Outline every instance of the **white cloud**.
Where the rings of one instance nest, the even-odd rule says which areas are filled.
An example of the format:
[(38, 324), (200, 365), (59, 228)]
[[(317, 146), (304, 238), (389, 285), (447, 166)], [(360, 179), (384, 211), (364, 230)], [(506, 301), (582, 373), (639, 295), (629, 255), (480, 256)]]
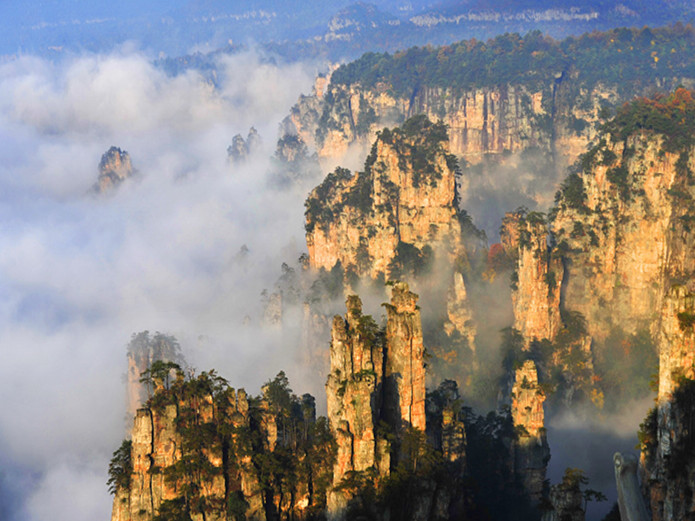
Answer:
[[(174, 333), (199, 369), (215, 368), (235, 386), (247, 386), (251, 392), (282, 368), (291, 373), (297, 354), (258, 328), (240, 328), (244, 315), (257, 311), (261, 290), (273, 284), (282, 261), (293, 262), (303, 246), (303, 193), (270, 189), (264, 176), (280, 120), (301, 92), (309, 90), (314, 70), (304, 65), (269, 65), (253, 52), (221, 59), (220, 89), (214, 89), (193, 71), (173, 78), (153, 67), (143, 55), (123, 51), (109, 55), (83, 56), (56, 65), (28, 56), (0, 66), (0, 356), (0, 395), (4, 396), (0, 412), (0, 459), (4, 473), (0, 482), (0, 513), (7, 483), (28, 478), (34, 485), (23, 490), (10, 519), (28, 521), (107, 518), (111, 504), (105, 485), (107, 461), (123, 436), (125, 349), (131, 333), (146, 329)], [(96, 179), (98, 159), (112, 144), (127, 149), (140, 175), (105, 198), (86, 194)], [(226, 162), (226, 148), (235, 133), (246, 133), (252, 124), (257, 127), (267, 147), (247, 164), (232, 170)], [(243, 243), (250, 249), (250, 261), (243, 267), (233, 260)], [(261, 361), (271, 354), (277, 368)], [(293, 383), (298, 392), (304, 392), (301, 382)]]

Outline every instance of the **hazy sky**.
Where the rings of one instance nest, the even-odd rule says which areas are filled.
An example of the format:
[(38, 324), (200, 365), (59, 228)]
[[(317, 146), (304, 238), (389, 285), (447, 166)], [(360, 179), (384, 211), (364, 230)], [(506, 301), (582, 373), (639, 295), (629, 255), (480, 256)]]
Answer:
[[(117, 3), (104, 0), (24, 0), (20, 2), (0, 1), (0, 55), (31, 52), (50, 55), (55, 52), (104, 51), (128, 41), (134, 41), (156, 54), (162, 52), (171, 56), (183, 55), (196, 49), (214, 49), (226, 45), (229, 40), (244, 44), (312, 38), (325, 32), (332, 17), (355, 1), (349, 0), (334, 0), (327, 2), (319, 0), (123, 0)], [(437, 2), (429, 0), (374, 0), (369, 3), (394, 16), (408, 17)]]

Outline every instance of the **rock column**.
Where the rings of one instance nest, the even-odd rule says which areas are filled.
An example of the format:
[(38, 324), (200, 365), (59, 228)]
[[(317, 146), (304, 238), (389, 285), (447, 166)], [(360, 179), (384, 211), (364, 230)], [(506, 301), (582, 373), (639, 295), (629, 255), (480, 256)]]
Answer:
[(424, 432), (426, 426), (425, 411), (425, 378), (424, 351), (420, 311), (416, 304), (418, 296), (410, 291), (407, 283), (398, 282), (393, 285), (391, 303), (385, 305), (388, 313), (386, 336), (385, 388), (386, 411), (390, 423), (397, 428), (409, 426)]
[(533, 361), (527, 360), (523, 365), (515, 371), (515, 377), (512, 389), (512, 419), (518, 434), (518, 438), (514, 448), (515, 464), (515, 470), (522, 480), (529, 495), (534, 502), (539, 502), (543, 495), (543, 489), (550, 452), (545, 433), (543, 404), (545, 400), (545, 395), (539, 386), (536, 366)]
[[(347, 311), (345, 318), (338, 316), (334, 317), (331, 335), (331, 370), (326, 385), (328, 418), (338, 446), (338, 451), (333, 476), (333, 486), (339, 486), (349, 471), (365, 471), (373, 467), (379, 474), (387, 474), (389, 466), (386, 440), (377, 440), (375, 429), (381, 404), (377, 394), (381, 389), (383, 369), (383, 342), (371, 317), (362, 316), (361, 300), (356, 296), (349, 296), (346, 303)], [(340, 517), (347, 505), (348, 495), (341, 491), (331, 490), (328, 499), (328, 511), (332, 518)]]

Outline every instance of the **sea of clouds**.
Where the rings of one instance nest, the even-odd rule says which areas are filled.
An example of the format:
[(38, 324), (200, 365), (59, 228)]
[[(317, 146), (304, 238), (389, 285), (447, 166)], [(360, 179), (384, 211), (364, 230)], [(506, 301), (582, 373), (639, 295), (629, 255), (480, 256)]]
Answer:
[[(297, 392), (305, 392), (297, 353), (280, 338), (259, 328), (261, 292), (278, 278), (280, 262), (293, 263), (304, 249), (302, 190), (274, 187), (266, 175), (281, 119), (302, 92), (309, 92), (317, 68), (306, 64), (281, 65), (250, 52), (219, 58), (216, 87), (194, 70), (172, 77), (153, 66), (148, 57), (127, 45), (107, 55), (77, 55), (54, 63), (26, 55), (0, 65), (0, 406), (0, 518), (7, 521), (90, 520), (110, 518), (111, 500), (106, 488), (108, 460), (126, 433), (124, 382), (126, 348), (132, 333), (147, 330), (176, 335), (190, 364), (202, 371), (214, 367), (234, 385), (258, 393), (261, 384), (284, 368)], [(139, 174), (108, 195), (91, 194), (101, 156), (112, 144), (128, 151)], [(229, 165), (225, 151), (235, 133), (245, 134), (254, 125), (264, 140), (264, 149), (242, 165)], [(244, 244), (250, 253), (238, 255)]]

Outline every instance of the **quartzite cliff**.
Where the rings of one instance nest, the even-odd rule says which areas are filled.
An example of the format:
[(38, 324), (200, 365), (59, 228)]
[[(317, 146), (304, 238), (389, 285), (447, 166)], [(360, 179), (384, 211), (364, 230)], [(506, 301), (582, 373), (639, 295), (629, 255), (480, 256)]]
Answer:
[[(546, 519), (583, 519), (582, 473), (568, 472), (562, 482), (547, 488), (544, 483), (549, 454), (545, 428), (546, 406), (567, 407), (578, 401), (597, 409), (615, 407), (621, 395), (641, 384), (658, 349), (659, 389), (657, 406), (642, 426), (643, 482), (655, 521), (681, 521), (693, 515), (695, 445), (691, 434), (695, 399), (695, 231), (692, 227), (695, 210), (695, 103), (689, 90), (679, 89), (669, 96), (641, 99), (623, 107), (597, 137), (597, 142), (560, 186), (554, 206), (546, 215), (521, 208), (508, 214), (502, 224), (502, 244), (492, 248), (484, 266), (470, 267), (478, 244), (458, 204), (454, 162), (448, 153), (445, 127), (419, 117), (379, 134), (362, 172), (335, 171), (308, 196), (306, 222), (310, 269), (320, 277), (339, 268), (338, 290), (347, 293), (346, 315), (333, 317), (330, 335), (330, 369), (326, 385), (328, 418), (316, 418), (312, 397), (293, 395), (283, 374), (268, 382), (258, 398), (233, 390), (213, 372), (188, 377), (166, 356), (143, 372), (143, 382), (153, 393), (137, 412), (130, 441), (125, 442), (112, 461), (115, 520), (160, 519), (182, 514), (194, 519), (311, 519), (325, 514), (334, 519), (422, 520), (476, 518), (484, 507), (492, 518), (507, 519), (506, 505), (537, 519), (539, 503), (551, 507)], [(481, 417), (464, 406), (457, 383), (449, 380), (425, 390), (428, 335), (440, 341), (455, 330), (473, 346), (478, 332), (470, 302), (473, 287), (477, 295), (510, 265), (513, 320), (505, 333), (502, 349), (508, 410)], [(441, 320), (427, 319), (408, 283), (392, 281), (383, 325), (366, 315), (352, 285), (399, 276), (432, 291), (422, 266), (438, 258), (449, 282), (438, 303)], [(618, 369), (629, 376), (620, 388), (603, 378)], [(617, 345), (621, 367), (610, 364)]]
[(456, 159), (448, 153), (447, 132), (443, 125), (432, 123), (424, 117), (416, 117), (395, 130), (384, 129), (377, 138), (365, 163), (364, 171), (353, 174), (340, 167), (309, 194), (306, 204), (307, 245), (312, 268), (329, 270), (339, 262), (346, 269), (352, 269), (359, 275), (375, 278), (380, 274), (392, 275), (394, 261), (403, 263), (427, 250), (431, 255), (434, 250), (453, 259), (466, 254), (456, 200)]

